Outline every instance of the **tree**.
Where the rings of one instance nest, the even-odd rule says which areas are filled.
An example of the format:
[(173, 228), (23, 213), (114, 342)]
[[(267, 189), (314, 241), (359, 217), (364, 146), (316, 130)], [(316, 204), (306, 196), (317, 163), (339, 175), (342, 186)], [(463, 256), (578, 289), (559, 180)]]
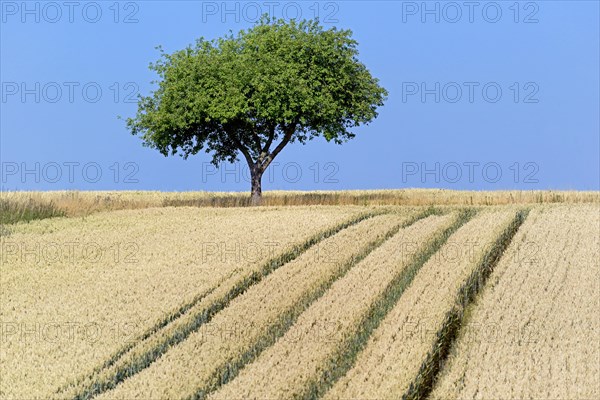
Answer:
[(261, 178), (266, 169), (287, 144), (297, 142), (304, 144), (309, 140), (321, 136), (330, 141), (340, 144), (356, 136), (348, 129), (371, 122), (377, 115), (376, 109), (383, 105), (387, 93), (358, 59), (357, 41), (353, 40), (351, 30), (323, 29), (317, 20), (297, 22), (271, 19), (265, 16), (250, 29), (209, 41), (199, 38), (194, 45), (168, 55), (159, 47), (161, 58), (150, 66), (160, 77), (158, 89), (145, 98), (140, 95), (136, 117), (127, 119), (127, 125), (133, 135), (141, 135), (145, 145), (156, 149), (166, 156), (179, 153), (185, 158), (202, 150), (212, 154), (212, 162), (216, 167), (222, 161), (236, 162), (241, 152), (250, 169), (252, 203), (259, 204), (261, 196)]

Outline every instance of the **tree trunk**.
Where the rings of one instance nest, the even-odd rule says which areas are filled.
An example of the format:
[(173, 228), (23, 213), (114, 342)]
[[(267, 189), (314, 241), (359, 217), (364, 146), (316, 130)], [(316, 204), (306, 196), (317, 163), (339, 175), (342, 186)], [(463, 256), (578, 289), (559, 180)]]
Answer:
[(259, 167), (255, 166), (251, 168), (251, 203), (253, 206), (257, 206), (261, 204), (262, 200), (262, 189), (261, 184), (263, 172)]

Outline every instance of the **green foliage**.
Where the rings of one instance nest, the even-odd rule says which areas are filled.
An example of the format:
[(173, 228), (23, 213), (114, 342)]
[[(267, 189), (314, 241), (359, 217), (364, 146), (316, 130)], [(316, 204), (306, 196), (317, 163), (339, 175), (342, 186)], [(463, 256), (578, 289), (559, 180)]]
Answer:
[(305, 143), (319, 136), (339, 144), (355, 136), (349, 129), (371, 122), (377, 115), (376, 108), (382, 106), (387, 93), (357, 58), (357, 43), (349, 30), (323, 29), (316, 20), (299, 22), (270, 19), (265, 16), (253, 28), (212, 40), (198, 39), (194, 45), (170, 54), (162, 53), (161, 59), (149, 67), (160, 75), (159, 88), (148, 97), (140, 97), (137, 116), (126, 121), (132, 133), (141, 136), (147, 146), (158, 149), (165, 156), (179, 153), (185, 158), (202, 150), (213, 154), (213, 163), (237, 160), (238, 151), (242, 153), (250, 165), (262, 172), (285, 145), (295, 142)]

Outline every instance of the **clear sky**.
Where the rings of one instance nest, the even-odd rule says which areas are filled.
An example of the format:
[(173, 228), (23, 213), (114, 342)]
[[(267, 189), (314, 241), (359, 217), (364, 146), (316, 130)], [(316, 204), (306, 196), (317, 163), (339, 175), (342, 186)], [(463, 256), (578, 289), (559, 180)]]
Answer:
[(157, 44), (170, 52), (183, 48), (198, 37), (212, 38), (250, 26), (260, 12), (286, 18), (319, 16), (326, 27), (350, 28), (359, 42), (360, 58), (389, 92), (389, 98), (374, 123), (356, 130), (357, 138), (341, 146), (319, 140), (286, 148), (263, 178), (263, 189), (318, 190), (430, 187), (477, 190), (510, 189), (557, 189), (600, 190), (599, 1), (414, 1), (258, 1), (254, 2), (150, 1), (85, 1), (29, 2), (1, 0), (1, 135), (2, 189), (7, 190), (171, 190), (249, 191), (247, 168), (243, 162), (213, 170), (205, 153), (183, 160), (178, 156), (165, 158), (155, 150), (142, 147), (140, 139), (129, 134), (117, 116), (133, 116), (136, 110), (135, 93), (150, 94), (154, 77), (147, 64), (158, 59)]

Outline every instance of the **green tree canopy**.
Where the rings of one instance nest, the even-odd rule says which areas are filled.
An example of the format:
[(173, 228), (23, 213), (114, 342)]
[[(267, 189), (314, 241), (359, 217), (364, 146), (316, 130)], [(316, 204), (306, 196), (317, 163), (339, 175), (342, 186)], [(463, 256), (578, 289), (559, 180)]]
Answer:
[(149, 67), (160, 75), (159, 88), (148, 97), (140, 97), (136, 116), (126, 121), (131, 132), (142, 137), (145, 145), (158, 149), (165, 156), (178, 153), (186, 158), (203, 150), (212, 154), (212, 162), (216, 165), (223, 161), (235, 162), (240, 152), (249, 164), (252, 180), (252, 197), (259, 200), (261, 193), (261, 177), (268, 166), (288, 143), (298, 142), (303, 144), (319, 136), (339, 144), (355, 136), (350, 129), (371, 122), (377, 115), (377, 107), (382, 106), (387, 93), (358, 59), (357, 42), (351, 38), (351, 30), (325, 29), (316, 20), (296, 22), (264, 18), (250, 29), (209, 41), (200, 37), (194, 45), (167, 55), (160, 47), (161, 59)]

